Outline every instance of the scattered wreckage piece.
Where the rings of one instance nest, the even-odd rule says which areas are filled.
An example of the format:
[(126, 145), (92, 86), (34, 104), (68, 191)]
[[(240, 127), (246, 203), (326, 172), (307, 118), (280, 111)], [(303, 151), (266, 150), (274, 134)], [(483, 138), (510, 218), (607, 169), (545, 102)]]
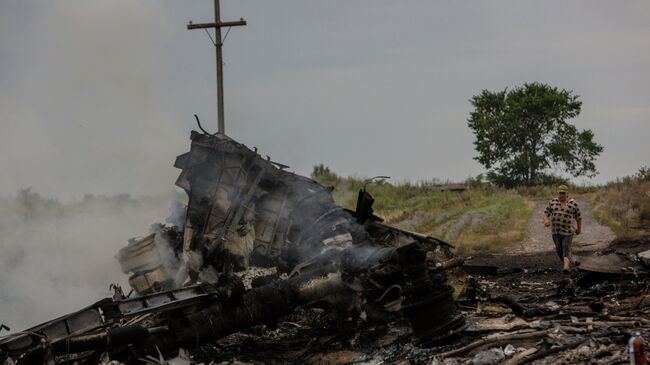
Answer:
[(604, 282), (625, 282), (624, 285), (628, 285), (636, 286), (638, 279), (650, 277), (650, 268), (643, 263), (643, 254), (635, 255), (615, 251), (583, 258), (581, 264), (578, 268), (581, 274), (576, 283), (581, 288), (588, 288)]
[(638, 253), (638, 255), (637, 255), (639, 259), (646, 267), (650, 267), (650, 250), (649, 250)]
[[(459, 348), (440, 354), (439, 357), (443, 359), (465, 353), (477, 348), (488, 345), (494, 345), (507, 344), (515, 340), (522, 340), (542, 338), (550, 334), (554, 331), (563, 330), (561, 331), (576, 332), (572, 327), (559, 327), (550, 329), (530, 332), (530, 331), (512, 333), (510, 334), (494, 334), (496, 335), (486, 337)], [(577, 333), (584, 333), (584, 330), (578, 330)]]
[(141, 239), (131, 239), (128, 245), (118, 251), (116, 258), (120, 264), (122, 271), (126, 274), (131, 273), (128, 284), (139, 294), (146, 294), (158, 291), (167, 290), (178, 287), (179, 257), (182, 250), (182, 234), (176, 226), (152, 225), (152, 233)]
[[(628, 336), (632, 333), (639, 333), (647, 339), (650, 334), (650, 303), (646, 303), (647, 291), (650, 286), (650, 277), (639, 256), (633, 252), (617, 253), (610, 249), (591, 257), (583, 256), (581, 267), (570, 275), (560, 274), (557, 270), (539, 271), (525, 271), (518, 275), (485, 275), (468, 278), (465, 298), (458, 303), (465, 309), (469, 328), (465, 333), (464, 340), (475, 338), (470, 342), (460, 341), (457, 345), (438, 354), (434, 364), (457, 363), (487, 364), (498, 363), (508, 364), (551, 363), (582, 363), (605, 364), (629, 362), (627, 352)], [(591, 282), (585, 281), (584, 277), (590, 277)], [(510, 348), (507, 355), (504, 346)]]
[(437, 360), (433, 360), (433, 364), (453, 363), (453, 359), (472, 359), (467, 363), (474, 364), (498, 364), (517, 365), (533, 363), (537, 360), (543, 359), (543, 363), (582, 363), (586, 361), (591, 364), (608, 364), (629, 362), (626, 350), (626, 338), (622, 332), (610, 329), (601, 329), (594, 331), (566, 326), (559, 326), (537, 331), (520, 331), (512, 333), (499, 333), (483, 338), (457, 349), (436, 355)]
[(579, 267), (579, 271), (605, 274), (622, 275), (646, 275), (650, 274), (650, 269), (637, 260), (632, 256), (628, 254), (615, 252), (602, 255), (596, 255), (583, 258)]
[(21, 357), (25, 358), (25, 363), (43, 363), (43, 356), (34, 356), (35, 353), (42, 355), (47, 344), (59, 342), (77, 334), (84, 333), (104, 326), (106, 323), (100, 309), (105, 304), (112, 301), (107, 298), (80, 310), (19, 332), (0, 338), (0, 361), (4, 361), (8, 357), (16, 358)]

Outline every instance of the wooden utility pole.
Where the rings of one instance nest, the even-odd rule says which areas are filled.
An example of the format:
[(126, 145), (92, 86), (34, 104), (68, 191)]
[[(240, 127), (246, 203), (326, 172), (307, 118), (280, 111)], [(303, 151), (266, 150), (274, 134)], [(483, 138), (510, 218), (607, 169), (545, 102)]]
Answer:
[(238, 21), (221, 22), (220, 15), (220, 0), (214, 0), (214, 9), (215, 19), (214, 23), (206, 23), (194, 24), (190, 21), (187, 27), (188, 30), (195, 29), (202, 29), (215, 28), (215, 33), (216, 61), (217, 95), (218, 133), (225, 134), (224, 108), (223, 87), (223, 73), (222, 48), (223, 42), (221, 34), (221, 27), (243, 26), (246, 25), (246, 21), (242, 18)]

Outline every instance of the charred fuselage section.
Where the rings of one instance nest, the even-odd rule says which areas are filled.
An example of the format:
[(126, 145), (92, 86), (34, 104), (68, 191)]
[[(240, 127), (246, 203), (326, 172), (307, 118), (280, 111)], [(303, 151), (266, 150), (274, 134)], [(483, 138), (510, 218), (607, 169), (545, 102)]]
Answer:
[(285, 166), (263, 158), (254, 151), (222, 135), (210, 136), (193, 132), (191, 151), (177, 158), (175, 166), (183, 170), (176, 183), (187, 192), (189, 199), (184, 229), (184, 250), (202, 258), (201, 267), (189, 266), (190, 271), (198, 271), (210, 265), (219, 273), (242, 269), (248, 265), (261, 266), (279, 266), (282, 271), (289, 271), (298, 263), (312, 257), (333, 246), (343, 246), (352, 240), (351, 215), (334, 203), (329, 189), (312, 180), (287, 171)]
[[(383, 223), (372, 211), (373, 197), (364, 189), (360, 191), (356, 211), (349, 211), (335, 204), (330, 189), (311, 179), (286, 171), (286, 166), (274, 162), (224, 135), (209, 135), (193, 132), (191, 150), (177, 158), (175, 166), (182, 170), (176, 184), (188, 193), (188, 202), (183, 226), (157, 226), (149, 236), (129, 243), (117, 256), (136, 294), (128, 298), (120, 294), (75, 313), (0, 339), (0, 355), (26, 364), (70, 360), (94, 362), (103, 353), (127, 363), (160, 351), (170, 355), (182, 348), (193, 348), (258, 324), (270, 323), (304, 305), (325, 306), (344, 319), (386, 321), (401, 317), (410, 319), (417, 344), (427, 346), (448, 341), (465, 328), (465, 322), (454, 301), (442, 261), (448, 255), (447, 244), (434, 238), (398, 229)], [(236, 274), (251, 266), (272, 267), (284, 274), (247, 289)]]

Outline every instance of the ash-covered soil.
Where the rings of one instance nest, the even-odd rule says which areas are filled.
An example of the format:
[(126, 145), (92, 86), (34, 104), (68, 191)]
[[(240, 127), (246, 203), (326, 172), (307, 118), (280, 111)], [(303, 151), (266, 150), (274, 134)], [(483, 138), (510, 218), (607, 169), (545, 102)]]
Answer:
[[(547, 250), (528, 253), (508, 254), (481, 254), (473, 256), (467, 263), (473, 265), (490, 265), (502, 269), (521, 269), (529, 271), (548, 270), (549, 273), (554, 272), (561, 272), (562, 264), (554, 250)], [(631, 253), (635, 254), (650, 249), (650, 236), (648, 237), (632, 240), (628, 239), (617, 239), (613, 241), (605, 247), (598, 251), (594, 250), (590, 247), (582, 248), (578, 247), (573, 249), (574, 256), (578, 259), (598, 254), (604, 251), (613, 250), (620, 252)]]

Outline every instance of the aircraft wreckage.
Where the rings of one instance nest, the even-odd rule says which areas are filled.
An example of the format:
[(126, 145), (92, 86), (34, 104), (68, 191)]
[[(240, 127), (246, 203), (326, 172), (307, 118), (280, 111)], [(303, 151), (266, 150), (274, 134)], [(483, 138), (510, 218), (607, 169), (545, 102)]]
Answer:
[[(213, 135), (191, 132), (191, 151), (177, 157), (175, 167), (183, 170), (175, 184), (187, 191), (188, 199), (183, 225), (175, 226), (158, 225), (149, 236), (132, 241), (116, 255), (135, 294), (126, 296), (117, 285), (114, 295), (75, 312), (0, 339), (0, 360), (24, 364), (58, 363), (72, 361), (79, 363), (97, 363), (102, 353), (125, 363), (137, 362), (149, 355), (174, 355), (180, 348), (191, 349), (258, 324), (270, 323), (304, 305), (322, 305), (343, 318), (358, 318), (361, 314), (369, 320), (384, 321), (399, 317), (409, 319), (416, 345), (426, 347), (449, 340), (466, 328), (465, 320), (454, 301), (445, 270), (459, 263), (448, 254), (449, 245), (438, 239), (390, 226), (373, 214), (373, 198), (364, 188), (360, 190), (355, 211), (347, 210), (335, 204), (330, 189), (311, 179), (286, 171), (286, 167), (267, 158), (222, 134)], [(248, 289), (236, 274), (252, 266), (274, 268), (276, 273), (256, 278)]]

